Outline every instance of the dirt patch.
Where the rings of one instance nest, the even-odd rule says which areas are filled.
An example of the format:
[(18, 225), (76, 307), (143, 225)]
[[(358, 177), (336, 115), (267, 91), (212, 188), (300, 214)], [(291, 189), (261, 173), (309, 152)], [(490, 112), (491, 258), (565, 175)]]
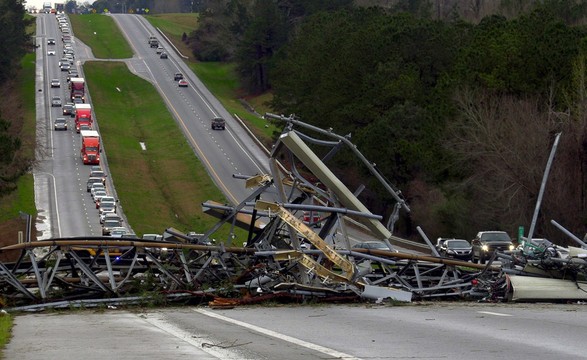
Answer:
[[(18, 218), (17, 219), (9, 220), (0, 224), (0, 248), (10, 245), (17, 244), (19, 237), (19, 232), (22, 232), (23, 240), (26, 236), (26, 221), (22, 219)], [(20, 254), (20, 250), (9, 250), (0, 252), (0, 262), (13, 262), (17, 260)]]

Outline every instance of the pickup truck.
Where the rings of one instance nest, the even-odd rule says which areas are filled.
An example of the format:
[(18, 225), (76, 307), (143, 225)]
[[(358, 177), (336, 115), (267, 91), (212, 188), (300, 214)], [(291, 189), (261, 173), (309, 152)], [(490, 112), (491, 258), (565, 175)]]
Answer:
[(471, 242), (472, 248), (472, 261), (484, 264), (486, 260), (490, 258), (495, 250), (501, 252), (514, 250), (514, 246), (510, 237), (505, 231), (480, 231), (477, 235)]

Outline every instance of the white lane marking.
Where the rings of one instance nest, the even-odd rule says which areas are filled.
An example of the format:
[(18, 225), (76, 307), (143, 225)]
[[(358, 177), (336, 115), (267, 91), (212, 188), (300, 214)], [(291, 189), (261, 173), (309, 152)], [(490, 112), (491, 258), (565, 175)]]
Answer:
[(311, 350), (323, 353), (330, 357), (339, 359), (352, 360), (360, 360), (360, 358), (332, 349), (308, 342), (286, 335), (237, 320), (233, 319), (208, 311), (201, 309), (191, 309), (194, 311), (206, 316), (214, 318), (240, 326), (265, 335), (300, 346), (304, 347)]
[(500, 313), (484, 311), (478, 311), (478, 313), (480, 313), (490, 315), (506, 317), (510, 317), (514, 315)]
[(232, 352), (227, 349), (223, 349), (219, 347), (214, 347), (206, 346), (213, 343), (213, 341), (204, 337), (198, 336), (192, 332), (188, 332), (174, 326), (162, 319), (153, 317), (150, 315), (141, 315), (140, 317), (150, 324), (200, 350), (220, 359), (227, 359), (236, 360), (247, 359)]

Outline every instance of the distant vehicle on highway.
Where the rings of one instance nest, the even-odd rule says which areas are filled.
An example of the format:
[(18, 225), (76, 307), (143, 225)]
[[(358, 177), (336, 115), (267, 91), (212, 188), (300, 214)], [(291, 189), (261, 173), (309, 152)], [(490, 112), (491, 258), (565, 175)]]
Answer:
[(180, 72), (178, 72), (174, 74), (174, 81), (176, 81), (180, 80), (184, 78), (183, 74)]
[(223, 118), (219, 117), (215, 117), (211, 119), (211, 129), (213, 130), (218, 129), (225, 130), (225, 121)]
[(514, 246), (510, 237), (505, 231), (480, 231), (477, 235), (471, 242), (472, 246), (472, 262), (479, 262), (483, 264), (490, 258), (494, 251), (509, 251), (514, 250)]
[(87, 183), (87, 192), (90, 192), (93, 184), (95, 183), (99, 183), (103, 185), (101, 177), (91, 177), (87, 180), (86, 185)]
[(102, 183), (105, 184), (107, 175), (105, 173), (103, 170), (91, 170), (89, 176), (90, 178), (95, 177), (101, 178), (102, 179)]
[(438, 251), (441, 256), (446, 257), (467, 261), (471, 260), (472, 251), (472, 247), (470, 243), (466, 240), (462, 239), (445, 239), (438, 247)]
[(62, 117), (59, 117), (54, 120), (54, 129), (55, 131), (64, 130), (66, 131), (67, 129), (67, 124), (66, 119)]
[(188, 87), (188, 82), (184, 79), (182, 79), (178, 81), (178, 86), (181, 87)]
[(397, 252), (397, 250), (391, 250), (385, 243), (377, 241), (366, 241), (354, 245), (352, 248), (355, 249), (360, 249), (379, 250), (392, 251)]
[(62, 108), (63, 110), (63, 115), (69, 115), (70, 117), (74, 117), (75, 115), (74, 103), (65, 103)]
[(107, 221), (106, 219), (102, 225), (102, 235), (107, 236), (107, 235), (111, 235), (111, 231), (115, 228), (122, 228), (122, 222), (118, 219), (108, 219)]
[(160, 54), (160, 58), (163, 59), (167, 59), (168, 57), (167, 53), (164, 52)]
[(54, 107), (58, 107), (62, 106), (62, 101), (60, 96), (53, 96), (51, 100), (51, 106)]
[(60, 80), (58, 79), (52, 79), (50, 83), (52, 88), (55, 87), (59, 88), (60, 86)]
[(56, 43), (54, 38), (48, 38), (47, 40), (47, 44), (50, 45), (55, 45)]
[(158, 48), (157, 46), (156, 52), (157, 54), (161, 54), (163, 51), (164, 50), (163, 47), (159, 46)]
[(48, 56), (52, 56), (56, 55), (56, 54), (55, 50), (48, 50), (47, 53)]

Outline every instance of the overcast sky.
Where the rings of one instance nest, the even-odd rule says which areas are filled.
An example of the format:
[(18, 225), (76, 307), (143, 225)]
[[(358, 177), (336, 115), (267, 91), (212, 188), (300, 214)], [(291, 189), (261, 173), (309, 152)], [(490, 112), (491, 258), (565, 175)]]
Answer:
[[(26, 0), (25, 8), (27, 9), (34, 6), (35, 7), (38, 9), (41, 9), (45, 1), (43, 0)], [(67, 1), (68, 0), (65, 0), (61, 1), (51, 1), (52, 7), (55, 2), (60, 3), (66, 3)], [(94, 2), (94, 0), (90, 0), (87, 2), (92, 3)], [(86, 1), (85, 0), (81, 2), (78, 3), (82, 3)]]

